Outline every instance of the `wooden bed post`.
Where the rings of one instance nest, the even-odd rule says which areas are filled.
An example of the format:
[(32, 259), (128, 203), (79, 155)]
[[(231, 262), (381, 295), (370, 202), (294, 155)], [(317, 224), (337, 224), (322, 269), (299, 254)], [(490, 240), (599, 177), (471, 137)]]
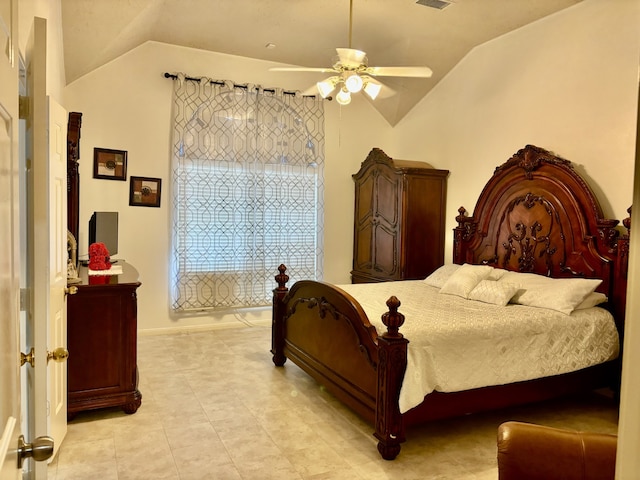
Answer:
[(466, 209), (462, 206), (458, 210), (458, 215), (456, 219), (458, 226), (454, 228), (454, 240), (453, 259), (453, 263), (461, 264), (471, 261), (464, 257), (463, 250), (463, 243), (469, 241), (475, 232), (476, 225), (473, 217), (468, 217)]
[(616, 276), (614, 280), (615, 289), (613, 293), (614, 316), (621, 336), (620, 341), (622, 346), (624, 330), (624, 322), (626, 311), (627, 283), (631, 227), (631, 215), (632, 205), (627, 210), (629, 217), (625, 218), (622, 223), (627, 230), (626, 234), (620, 236), (617, 240), (617, 254), (615, 260), (615, 272)]
[(271, 353), (273, 354), (272, 359), (273, 363), (277, 366), (283, 366), (286, 361), (286, 356), (284, 355), (285, 327), (284, 321), (285, 313), (284, 298), (288, 292), (288, 288), (286, 284), (290, 278), (285, 274), (286, 266), (282, 263), (278, 268), (279, 274), (274, 277), (278, 285), (273, 291), (272, 326), (272, 346)]
[(386, 303), (390, 311), (382, 315), (382, 321), (387, 327), (387, 331), (378, 337), (378, 364), (377, 369), (378, 375), (375, 424), (376, 428), (374, 436), (379, 440), (377, 447), (382, 457), (386, 460), (393, 460), (400, 452), (401, 444), (405, 439), (402, 416), (399, 410), (399, 395), (407, 364), (407, 346), (409, 342), (399, 331), (399, 327), (404, 323), (405, 317), (396, 310), (402, 303), (393, 295)]

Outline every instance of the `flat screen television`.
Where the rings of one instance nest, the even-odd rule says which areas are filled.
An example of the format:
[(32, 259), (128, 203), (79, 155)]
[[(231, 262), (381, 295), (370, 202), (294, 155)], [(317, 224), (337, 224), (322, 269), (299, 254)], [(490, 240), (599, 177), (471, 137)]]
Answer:
[(89, 232), (88, 237), (90, 245), (97, 242), (103, 243), (109, 252), (110, 256), (112, 257), (116, 255), (118, 251), (118, 212), (94, 212), (89, 222)]

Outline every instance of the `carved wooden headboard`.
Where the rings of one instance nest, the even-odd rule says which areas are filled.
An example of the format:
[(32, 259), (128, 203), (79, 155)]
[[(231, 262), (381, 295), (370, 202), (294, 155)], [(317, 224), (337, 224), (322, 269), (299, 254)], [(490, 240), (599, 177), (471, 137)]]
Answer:
[(459, 208), (458, 225), (454, 230), (454, 263), (486, 264), (510, 270), (536, 273), (554, 277), (574, 277), (601, 278), (603, 281), (598, 290), (608, 295), (617, 321), (622, 322), (626, 300), (626, 282), (628, 255), (628, 234), (620, 235), (617, 220), (603, 218), (602, 209), (591, 189), (569, 162), (539, 147), (528, 145), (498, 167), (480, 194), (472, 216), (468, 217), (463, 207)]

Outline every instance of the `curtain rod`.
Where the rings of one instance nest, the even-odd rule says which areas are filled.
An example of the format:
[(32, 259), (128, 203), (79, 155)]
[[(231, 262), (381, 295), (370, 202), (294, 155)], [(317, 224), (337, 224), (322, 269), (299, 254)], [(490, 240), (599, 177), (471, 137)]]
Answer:
[[(175, 74), (173, 74), (166, 72), (163, 74), (165, 78), (177, 79), (179, 77)], [(234, 88), (248, 89), (248, 85), (244, 84), (245, 85), (233, 83)], [(211, 84), (220, 85), (225, 85), (225, 82), (213, 80), (209, 80)], [(185, 80), (190, 81), (200, 81), (200, 78), (192, 77), (185, 76)], [(294, 91), (283, 91), (283, 94), (288, 95), (294, 95), (297, 93)], [(275, 93), (275, 89), (263, 89), (263, 91), (271, 93)], [(306, 97), (315, 97), (315, 95), (303, 95)]]

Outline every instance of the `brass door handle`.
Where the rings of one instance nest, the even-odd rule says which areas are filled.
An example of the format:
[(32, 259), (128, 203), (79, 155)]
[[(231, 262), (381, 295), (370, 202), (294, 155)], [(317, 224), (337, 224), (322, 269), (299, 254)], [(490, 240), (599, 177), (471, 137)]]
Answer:
[(78, 290), (77, 286), (67, 286), (64, 291), (66, 295), (72, 295), (76, 294)]
[(54, 447), (54, 440), (48, 436), (37, 437), (32, 443), (25, 443), (24, 436), (20, 435), (18, 442), (17, 456), (18, 460), (18, 468), (22, 468), (23, 461), (27, 458), (32, 458), (36, 461), (43, 461), (48, 459), (52, 456)]
[(47, 364), (50, 360), (54, 360), (56, 362), (62, 362), (66, 360), (69, 356), (69, 353), (67, 349), (63, 347), (58, 347), (52, 352), (48, 351), (47, 354)]

